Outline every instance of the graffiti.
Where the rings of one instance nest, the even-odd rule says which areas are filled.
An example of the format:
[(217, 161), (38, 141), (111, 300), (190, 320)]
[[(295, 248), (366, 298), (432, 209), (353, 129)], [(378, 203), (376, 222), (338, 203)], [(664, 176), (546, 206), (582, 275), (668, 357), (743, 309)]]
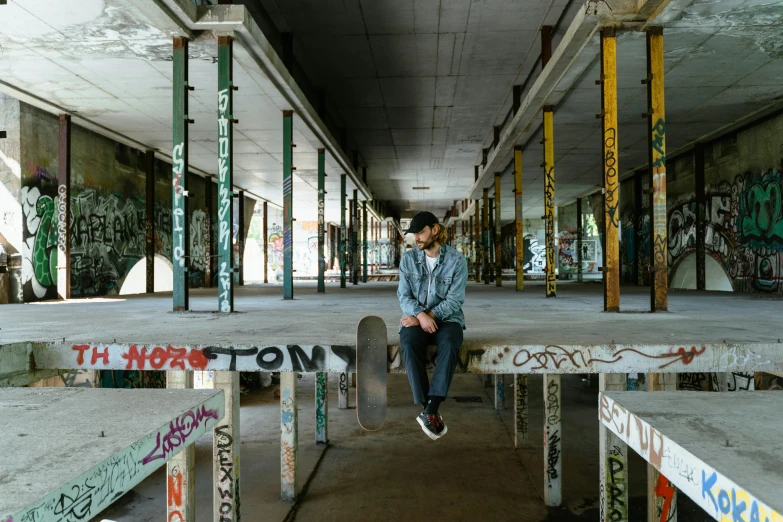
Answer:
[(268, 269), (276, 275), (278, 281), (282, 281), (283, 261), (283, 251), (284, 249), (282, 229), (279, 225), (273, 224), (268, 227), (267, 260)]
[(576, 239), (572, 232), (565, 230), (558, 235), (558, 256), (559, 266), (562, 271), (572, 271), (576, 269), (577, 265)]
[(202, 422), (209, 418), (219, 421), (219, 415), (217, 410), (208, 410), (203, 404), (202, 407), (186, 412), (169, 424), (169, 431), (161, 437), (161, 432), (157, 433), (155, 448), (142, 459), (142, 464), (147, 464), (155, 460), (162, 459), (168, 459), (173, 452), (182, 445), (184, 445), (187, 438), (193, 431), (199, 427)]
[(609, 515), (608, 520), (615, 521), (624, 521), (628, 520), (628, 507), (626, 502), (627, 496), (627, 481), (626, 456), (624, 451), (618, 446), (613, 446), (608, 452), (606, 464), (606, 479), (608, 498), (608, 505)]
[(545, 230), (546, 282), (546, 293), (547, 297), (554, 297), (556, 294), (556, 270), (554, 250), (555, 248), (555, 212), (554, 205), (555, 201), (554, 196), (554, 166), (552, 166), (545, 172)]
[(88, 367), (104, 368), (111, 366), (111, 355), (116, 360), (124, 361), (124, 369), (131, 370), (135, 367), (139, 370), (184, 370), (205, 369), (208, 361), (201, 349), (178, 348), (171, 346), (163, 347), (157, 346), (149, 347), (131, 345), (125, 349), (115, 349), (109, 345), (92, 346), (88, 345), (73, 345), (72, 349), (76, 354), (76, 364), (80, 367), (87, 367), (85, 359), (85, 353), (91, 350), (91, 360)]
[(726, 382), (725, 390), (730, 392), (737, 391), (751, 391), (755, 389), (754, 384), (754, 373), (742, 372), (730, 372), (725, 374)]
[[(737, 176), (733, 183), (723, 182), (716, 187), (709, 187), (705, 190), (704, 235), (705, 252), (719, 263), (735, 291), (773, 293), (783, 293), (783, 202), (781, 194), (783, 190), (783, 176), (779, 171), (771, 170), (760, 175), (748, 174)], [(697, 251), (695, 218), (697, 210), (695, 197), (671, 207), (668, 214), (669, 249), (668, 256), (670, 276), (676, 271), (679, 264), (688, 254)]]
[(701, 470), (701, 498), (707, 503), (706, 510), (714, 512), (716, 519), (724, 520), (724, 515), (734, 521), (741, 521), (780, 522), (783, 518), (779, 513), (771, 509), (755, 499), (747, 491), (728, 484), (720, 484), (729, 482), (718, 475), (716, 471), (709, 472)]
[(711, 387), (710, 386), (711, 379), (709, 373), (679, 373), (678, 376), (679, 382), (678, 382), (680, 390), (695, 391), (710, 391)]
[(232, 501), (235, 497), (235, 491), (238, 502), (239, 493), (234, 480), (234, 440), (232, 434), (232, 427), (228, 425), (221, 425), (214, 428), (214, 444), (215, 458), (216, 462), (219, 467), (219, 478), (217, 482), (217, 491), (220, 501), (218, 508), (219, 522), (231, 522), (234, 509)]
[(504, 375), (495, 375), (495, 391), (496, 407), (505, 408), (505, 392)]
[(71, 291), (73, 296), (80, 297), (103, 295), (118, 293), (125, 276), (144, 254), (146, 235), (146, 215), (143, 201), (136, 199), (125, 199), (115, 194), (103, 197), (91, 189), (86, 189), (72, 197), (71, 236)]
[(515, 378), (515, 404), (516, 412), (515, 410), (516, 429), (517, 445), (522, 441), (527, 441), (528, 437), (528, 396), (527, 377), (523, 375), (517, 375)]
[(319, 372), (316, 377), (316, 420), (315, 425), (317, 442), (327, 442), (327, 416), (328, 408), (327, 373)]
[(654, 491), (656, 498), (656, 516), (660, 522), (667, 522), (676, 519), (677, 508), (676, 507), (676, 502), (673, 502), (675, 494), (675, 489), (669, 480), (662, 474), (658, 474), (658, 479)]
[(58, 244), (57, 229), (54, 222), (55, 205), (51, 196), (42, 194), (40, 187), (23, 187), (21, 195), (24, 220), (23, 233), (23, 263), (22, 280), (25, 287), (25, 301), (55, 297), (56, 293), (57, 273), (57, 256), (55, 250)]
[(296, 475), (295, 464), (296, 454), (295, 449), (288, 441), (281, 441), (281, 479), (285, 484), (293, 486), (295, 482), (295, 473)]
[(662, 369), (677, 362), (687, 365), (691, 363), (694, 358), (704, 353), (707, 347), (698, 348), (692, 347), (688, 349), (681, 347), (675, 351), (663, 354), (650, 354), (642, 352), (634, 348), (624, 348), (612, 353), (610, 359), (602, 359), (592, 356), (591, 350), (570, 350), (566, 348), (554, 345), (547, 345), (543, 351), (532, 351), (526, 348), (518, 351), (513, 358), (513, 364), (517, 367), (525, 367), (530, 364), (529, 370), (542, 370), (559, 369), (563, 366), (568, 366), (577, 369), (586, 369), (597, 363), (608, 364), (614, 364), (624, 359), (623, 353), (638, 355), (650, 359), (658, 359), (666, 361), (657, 368)]
[(526, 271), (536, 273), (542, 273), (544, 272), (546, 260), (544, 247), (539, 245), (537, 237), (532, 235), (527, 235), (524, 240), (524, 258), (528, 260), (522, 267)]
[(339, 395), (347, 401), (348, 390), (347, 377), (347, 373), (341, 373), (339, 377)]
[(192, 269), (203, 271), (205, 270), (209, 261), (209, 225), (206, 214), (203, 210), (196, 210), (191, 213), (190, 234), (190, 265)]
[(232, 312), (231, 307), (232, 308), (230, 300), (231, 296), (231, 275), (227, 268), (227, 264), (225, 261), (221, 261), (220, 266), (219, 278), (220, 290), (220, 312)]
[(609, 128), (605, 130), (604, 139), (604, 164), (605, 186), (605, 201), (607, 218), (611, 226), (615, 228), (619, 228), (619, 213), (618, 209), (619, 201), (619, 180), (617, 170), (617, 162), (616, 153), (617, 147), (616, 128)]
[(66, 219), (67, 215), (67, 199), (68, 187), (65, 185), (59, 185), (58, 190), (58, 205), (57, 203), (58, 219), (57, 227), (58, 235), (58, 245), (60, 251), (65, 252), (66, 250), (66, 243), (65, 239), (67, 235)]
[[(670, 470), (675, 470), (677, 474), (673, 476), (678, 476), (690, 483), (698, 486), (700, 484), (697, 470), (688, 459), (683, 458), (668, 447), (664, 450), (663, 461)], [(672, 483), (667, 480), (670, 484)]]
[(546, 387), (545, 410), (546, 422), (544, 443), (547, 447), (547, 477), (548, 487), (553, 487), (552, 482), (559, 478), (562, 465), (560, 461), (561, 449), (560, 427), (561, 425), (559, 375), (546, 375)]
[(659, 118), (653, 126), (652, 129), (652, 141), (651, 141), (653, 152), (653, 168), (659, 173), (662, 169), (665, 173), (666, 160), (665, 143), (665, 137), (666, 131), (664, 118)]
[(608, 398), (605, 394), (601, 394), (599, 402), (599, 418), (609, 429), (621, 438), (646, 460), (659, 469), (661, 464), (664, 448), (664, 438), (662, 434), (650, 425), (643, 421), (612, 399)]
[(167, 522), (184, 522), (184, 518), (182, 514), (183, 506), (183, 476), (179, 471), (177, 467), (167, 477), (167, 507), (168, 515)]
[(173, 232), (172, 236), (173, 252), (173, 263), (175, 267), (184, 267), (185, 243), (183, 223), (184, 219), (184, 202), (182, 199), (184, 191), (181, 184), (181, 180), (184, 175), (185, 170), (184, 159), (184, 143), (181, 142), (173, 147), (172, 157), (173, 189), (173, 200), (174, 200), (172, 213), (173, 219)]

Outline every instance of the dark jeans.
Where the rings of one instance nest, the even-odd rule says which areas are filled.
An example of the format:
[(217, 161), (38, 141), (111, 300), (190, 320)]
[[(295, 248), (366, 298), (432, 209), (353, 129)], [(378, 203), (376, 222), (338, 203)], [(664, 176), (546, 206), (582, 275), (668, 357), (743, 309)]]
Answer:
[[(400, 332), (400, 341), (407, 374), (415, 403), (424, 403), (429, 396), (446, 396), (459, 359), (460, 348), (463, 341), (463, 328), (459, 323), (437, 321), (438, 329), (434, 334), (427, 333), (419, 326), (403, 327)], [(426, 371), (427, 361), (427, 348), (430, 344), (438, 346), (437, 361), (431, 385)]]

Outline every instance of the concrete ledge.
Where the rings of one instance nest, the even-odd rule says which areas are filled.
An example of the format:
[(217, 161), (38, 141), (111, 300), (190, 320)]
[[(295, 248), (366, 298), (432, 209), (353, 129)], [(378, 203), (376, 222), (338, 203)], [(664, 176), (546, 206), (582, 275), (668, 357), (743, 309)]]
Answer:
[[(756, 371), (783, 372), (783, 343), (757, 343), (682, 345), (479, 345), (467, 343), (462, 348), (457, 370), (461, 373), (498, 374), (652, 373)], [(81, 344), (56, 342), (52, 343), (29, 343), (33, 364), (40, 369), (208, 370), (283, 372), (354, 372), (356, 353), (353, 345), (182, 345), (162, 343), (158, 345), (126, 344)], [(391, 344), (388, 348), (388, 372), (404, 373), (400, 346)], [(13, 345), (9, 347), (0, 346), (0, 352), (16, 358)], [(431, 363), (436, 359), (436, 348), (431, 346), (429, 356)]]
[(36, 521), (89, 520), (214, 426), (225, 414), (223, 390), (114, 390), (62, 388), (11, 388), (0, 390), (0, 418), (14, 420), (0, 426), (3, 450), (0, 454), (0, 469), (13, 480), (0, 481), (0, 520)]

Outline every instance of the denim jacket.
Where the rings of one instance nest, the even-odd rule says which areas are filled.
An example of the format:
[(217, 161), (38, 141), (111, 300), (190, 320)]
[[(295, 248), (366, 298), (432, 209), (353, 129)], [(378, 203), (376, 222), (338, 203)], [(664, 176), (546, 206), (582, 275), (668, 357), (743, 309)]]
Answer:
[(427, 269), (424, 251), (414, 248), (405, 253), (400, 263), (400, 279), (397, 293), (403, 316), (416, 316), (424, 310), (425, 306), (431, 310), (439, 321), (457, 323), (465, 328), (465, 318), (461, 307), (464, 301), (468, 274), (467, 263), (463, 255), (449, 245), (441, 245), (438, 258), (431, 277)]

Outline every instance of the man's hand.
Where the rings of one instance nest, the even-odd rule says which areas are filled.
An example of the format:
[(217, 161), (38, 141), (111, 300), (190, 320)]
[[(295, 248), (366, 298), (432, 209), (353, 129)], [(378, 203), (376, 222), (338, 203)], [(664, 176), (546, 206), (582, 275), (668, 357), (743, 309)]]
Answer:
[(407, 327), (418, 326), (419, 322), (417, 318), (413, 316), (406, 316), (401, 319), (401, 323), (403, 327)]
[(438, 329), (437, 325), (434, 319), (428, 314), (424, 312), (420, 312), (416, 318), (422, 329), (426, 332), (431, 334), (436, 332)]

